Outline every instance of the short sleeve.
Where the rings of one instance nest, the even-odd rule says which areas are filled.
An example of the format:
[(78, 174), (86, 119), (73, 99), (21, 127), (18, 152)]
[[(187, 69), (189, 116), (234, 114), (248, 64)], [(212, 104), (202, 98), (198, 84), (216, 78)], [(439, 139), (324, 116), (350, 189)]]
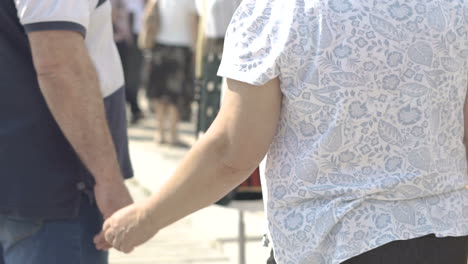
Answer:
[(225, 40), (223, 57), (218, 73), (220, 76), (236, 80), (254, 85), (262, 85), (279, 76), (280, 72), (279, 60), (284, 52), (289, 36), (291, 22), (293, 18), (288, 14), (293, 5), (289, 1), (261, 0), (245, 0), (241, 4), (234, 15), (227, 31)]
[(86, 35), (86, 31), (88, 26), (91, 9), (91, 4), (89, 0), (15, 0), (19, 18), (24, 27), (27, 32), (50, 30), (69, 30), (78, 32), (84, 36)]

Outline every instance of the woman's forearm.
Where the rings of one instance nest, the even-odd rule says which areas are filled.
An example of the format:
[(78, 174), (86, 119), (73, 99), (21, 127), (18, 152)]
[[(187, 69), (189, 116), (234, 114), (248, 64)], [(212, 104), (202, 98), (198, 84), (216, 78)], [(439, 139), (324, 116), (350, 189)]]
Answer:
[(279, 78), (260, 86), (255, 86), (232, 80), (228, 80), (228, 86), (222, 107), (216, 119), (208, 131), (192, 149), (171, 178), (150, 198), (140, 203), (125, 208), (116, 213), (106, 221), (103, 228), (108, 242), (121, 251), (129, 253), (137, 246), (147, 241), (161, 229), (193, 212), (209, 205), (216, 201), (247, 178), (265, 156), (276, 133), (281, 109), (282, 94), (279, 88)]
[(193, 147), (174, 174), (161, 188), (155, 195), (148, 200), (145, 206), (151, 220), (156, 226), (158, 230), (165, 227), (190, 214), (215, 202), (241, 183), (255, 170), (255, 167), (246, 169), (235, 168), (228, 165), (230, 163), (226, 159), (228, 146), (222, 138), (213, 136), (207, 134)]

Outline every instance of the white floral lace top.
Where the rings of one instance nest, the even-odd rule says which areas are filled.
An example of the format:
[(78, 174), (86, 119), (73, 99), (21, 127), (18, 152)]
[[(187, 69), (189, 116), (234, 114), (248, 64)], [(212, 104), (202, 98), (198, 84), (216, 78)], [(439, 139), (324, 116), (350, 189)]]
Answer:
[(232, 21), (228, 32), (220, 75), (259, 86), (279, 75), (283, 94), (282, 113), (276, 137), (269, 152), (264, 186), (268, 189), (266, 204), (270, 232), (278, 264), (335, 264), (394, 240), (408, 239), (434, 233), (438, 236), (468, 236), (468, 183), (466, 153), (463, 143), (463, 107), (468, 84), (468, 4), (461, 0), (244, 0)]

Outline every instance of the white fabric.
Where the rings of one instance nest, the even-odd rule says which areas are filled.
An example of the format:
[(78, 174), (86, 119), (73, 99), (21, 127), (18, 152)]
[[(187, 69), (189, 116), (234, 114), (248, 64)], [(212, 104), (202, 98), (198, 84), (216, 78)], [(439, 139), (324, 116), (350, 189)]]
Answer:
[(47, 26), (52, 26), (62, 22), (68, 22), (75, 23), (82, 26), (86, 29), (86, 34), (85, 39), (88, 50), (95, 65), (99, 77), (101, 90), (104, 96), (109, 96), (124, 85), (124, 81), (123, 72), (120, 59), (113, 38), (113, 32), (111, 18), (111, 6), (109, 1), (108, 1), (96, 8), (98, 0), (82, 0), (78, 1), (72, 0), (15, 0), (20, 20), (23, 25), (27, 26), (36, 23), (44, 23), (44, 26), (39, 30), (47, 30)]
[(144, 8), (145, 6), (144, 0), (126, 0), (126, 2), (128, 9), (133, 15), (133, 27), (132, 29), (134, 34), (139, 34), (141, 31), (143, 23)]
[(89, 23), (90, 15), (92, 11), (97, 3), (97, 0), (89, 1), (91, 0), (79, 1), (63, 0), (59, 1), (55, 0), (43, 0), (39, 1), (31, 0), (14, 0), (18, 11), (18, 16), (22, 24), (29, 24), (41, 22), (45, 22), (64, 21), (77, 23), (87, 28)]
[(124, 87), (124, 76), (119, 54), (114, 42), (113, 41), (113, 31), (111, 19), (111, 6), (109, 1), (107, 1), (96, 9), (91, 15), (90, 24), (86, 38), (87, 47), (93, 60), (97, 70), (103, 94), (106, 96), (110, 95), (120, 88)]
[(158, 0), (160, 16), (160, 32), (156, 37), (156, 41), (161, 44), (176, 46), (182, 46), (191, 47), (194, 45), (196, 34), (193, 30), (196, 26), (194, 23), (194, 18), (197, 14), (196, 8), (194, 0)]
[[(209, 38), (224, 38), (225, 34), (230, 22), (232, 17), (235, 12), (241, 1), (242, 0), (196, 0), (197, 10), (200, 15), (205, 14), (204, 27), (205, 32), (205, 36)], [(205, 4), (202, 3), (205, 2)]]
[(468, 190), (467, 159), (463, 143), (464, 131), (463, 109), (468, 85), (468, 3), (461, 1), (434, 1), (312, 0), (244, 0), (235, 15), (227, 32), (223, 59), (219, 72), (221, 76), (256, 85), (262, 85), (278, 76), (283, 95), (282, 110), (276, 136), (269, 150), (264, 186), (267, 190), (264, 196), (270, 232), (278, 264), (338, 264), (352, 257), (395, 240), (405, 240), (433, 233), (440, 237), (468, 235)]

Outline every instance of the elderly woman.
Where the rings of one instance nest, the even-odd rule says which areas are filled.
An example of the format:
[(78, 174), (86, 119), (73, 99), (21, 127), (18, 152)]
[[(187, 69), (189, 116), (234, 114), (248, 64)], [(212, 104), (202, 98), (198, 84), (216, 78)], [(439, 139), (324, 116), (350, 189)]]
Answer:
[(265, 200), (275, 262), (282, 264), (360, 263), (387, 264), (439, 263), (466, 264), (468, 233), (468, 185), (466, 150), (463, 140), (468, 134), (468, 105), (465, 101), (467, 89), (468, 37), (465, 31), (468, 20), (468, 5), (464, 2), (453, 1), (442, 4), (413, 1), (406, 2), (337, 0), (319, 1), (244, 0), (236, 13), (228, 31), (223, 60), (219, 73), (228, 78), (228, 88), (220, 113), (210, 129), (193, 148), (170, 181), (149, 199), (119, 211), (104, 224), (106, 239), (117, 249), (128, 252), (171, 223), (215, 201), (247, 177), (268, 151), (265, 187), (269, 190)]

